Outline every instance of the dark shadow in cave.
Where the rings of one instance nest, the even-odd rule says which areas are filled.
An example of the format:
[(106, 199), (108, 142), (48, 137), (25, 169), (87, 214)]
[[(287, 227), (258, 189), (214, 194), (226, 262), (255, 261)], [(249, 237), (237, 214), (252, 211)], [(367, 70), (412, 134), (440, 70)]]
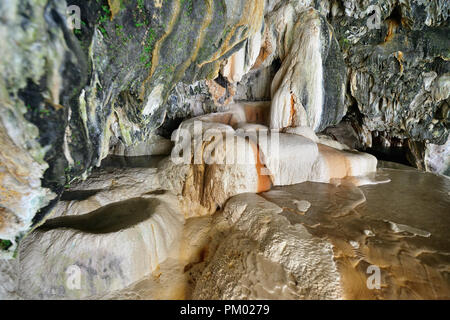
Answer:
[(97, 234), (102, 234), (115, 232), (132, 227), (150, 218), (154, 211), (154, 208), (161, 202), (157, 199), (152, 199), (134, 198), (114, 203), (113, 203), (86, 214), (80, 215), (58, 217), (48, 220), (40, 227), (36, 230), (45, 231), (54, 229), (65, 228), (73, 229), (88, 233)]
[(410, 166), (415, 166), (408, 159), (408, 154), (411, 153), (406, 143), (399, 139), (393, 138), (388, 139), (393, 145), (386, 147), (383, 144), (381, 136), (375, 136), (372, 132), (372, 147), (362, 151), (372, 154), (379, 160), (388, 161), (402, 164)]
[[(358, 108), (355, 100), (353, 98), (353, 104), (349, 107), (348, 111), (339, 124), (327, 127), (322, 133), (346, 145), (359, 151), (368, 153), (373, 155), (379, 160), (393, 162), (417, 168), (423, 170), (424, 166), (420, 164), (423, 159), (423, 155), (420, 151), (424, 149), (423, 144), (418, 142), (412, 142), (408, 139), (402, 139), (390, 136), (389, 132), (381, 131), (371, 131), (372, 139), (371, 147), (367, 147), (362, 139), (362, 127), (364, 123), (364, 116)], [(415, 150), (412, 150), (414, 143), (416, 147)]]
[(71, 190), (63, 192), (60, 199), (62, 201), (81, 201), (85, 200), (103, 190), (104, 189), (93, 189), (91, 190), (75, 190), (71, 191)]
[(124, 156), (110, 155), (102, 160), (100, 168), (156, 168), (161, 160), (167, 157), (166, 155), (158, 156)]

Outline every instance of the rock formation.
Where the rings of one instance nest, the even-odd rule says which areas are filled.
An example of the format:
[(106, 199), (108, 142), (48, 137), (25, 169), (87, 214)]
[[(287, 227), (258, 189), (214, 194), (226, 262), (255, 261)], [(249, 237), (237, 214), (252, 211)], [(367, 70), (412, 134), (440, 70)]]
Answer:
[[(0, 298), (112, 298), (116, 297), (229, 299), (276, 298), (304, 299), (449, 297), (445, 240), (441, 229), (423, 220), (422, 198), (418, 196), (415, 216), (397, 216), (408, 204), (400, 199), (401, 208), (375, 206), (388, 194), (420, 194), (410, 184), (414, 177), (426, 188), (435, 183), (434, 214), (447, 227), (448, 178), (428, 173), (449, 175), (450, 155), (448, 131), (450, 84), (449, 2), (410, 0), (355, 1), (339, 0), (138, 0), (59, 1), (9, 0), (0, 2), (0, 146), (0, 259), (0, 271)], [(389, 265), (392, 272), (384, 278), (391, 287), (370, 292), (363, 284), (364, 267)], [(72, 291), (65, 280), (75, 267), (84, 274), (82, 289)], [(403, 264), (427, 271), (410, 278)], [(385, 168), (393, 165), (378, 160), (394, 161), (418, 168)], [(162, 277), (170, 289), (159, 288), (152, 277)], [(406, 252), (396, 256), (388, 247)], [(421, 281), (430, 281), (432, 290)]]

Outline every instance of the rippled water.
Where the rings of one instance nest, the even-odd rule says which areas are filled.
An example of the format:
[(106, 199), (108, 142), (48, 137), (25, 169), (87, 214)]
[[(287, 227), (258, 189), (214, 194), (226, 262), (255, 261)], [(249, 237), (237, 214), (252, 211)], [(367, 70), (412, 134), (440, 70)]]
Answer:
[[(279, 187), (262, 194), (265, 198), (283, 207), (283, 214), (293, 224), (300, 223), (306, 226), (312, 234), (329, 239), (333, 243), (335, 258), (341, 273), (346, 298), (357, 299), (450, 299), (450, 242), (448, 236), (450, 221), (450, 179), (429, 173), (424, 173), (411, 168), (387, 163), (376, 172), (379, 179), (387, 178), (392, 180), (388, 183), (374, 184), (357, 187), (344, 181), (340, 184), (304, 183), (291, 186)], [(381, 288), (371, 290), (367, 288), (368, 270), (369, 265), (379, 266), (381, 273)], [(298, 201), (308, 201), (312, 206), (305, 212), (297, 210)]]

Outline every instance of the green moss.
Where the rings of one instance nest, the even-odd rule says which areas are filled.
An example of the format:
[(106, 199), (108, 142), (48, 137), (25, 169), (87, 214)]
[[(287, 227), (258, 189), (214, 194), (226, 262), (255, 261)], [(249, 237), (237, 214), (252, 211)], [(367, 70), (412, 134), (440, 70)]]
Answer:
[(121, 133), (122, 136), (124, 140), (126, 145), (130, 145), (132, 144), (132, 140), (131, 135), (129, 131), (122, 122), (119, 121), (119, 125)]
[(141, 63), (143, 63), (146, 68), (150, 68), (151, 66), (152, 53), (154, 45), (156, 38), (156, 33), (154, 29), (150, 28), (148, 32), (147, 38), (144, 45), (142, 55), (141, 53), (140, 59)]
[(7, 250), (12, 246), (12, 242), (10, 240), (6, 240), (0, 239), (0, 250)]
[(137, 7), (141, 10), (145, 9), (144, 8), (144, 0), (137, 0)]
[(44, 117), (49, 116), (51, 112), (50, 111), (49, 109), (43, 108), (42, 110), (41, 108), (39, 112), (42, 117)]
[(190, 16), (192, 14), (193, 8), (193, 0), (180, 0), (181, 7), (184, 7), (185, 11), (184, 12), (186, 16)]
[(107, 32), (105, 26), (106, 24), (109, 20), (111, 16), (111, 12), (108, 6), (106, 5), (102, 5), (101, 7), (102, 13), (99, 17), (98, 22), (99, 26), (98, 27), (99, 29), (105, 37), (107, 36)]
[(339, 44), (341, 48), (341, 50), (347, 51), (350, 47), (350, 41), (346, 38), (342, 38), (339, 40)]

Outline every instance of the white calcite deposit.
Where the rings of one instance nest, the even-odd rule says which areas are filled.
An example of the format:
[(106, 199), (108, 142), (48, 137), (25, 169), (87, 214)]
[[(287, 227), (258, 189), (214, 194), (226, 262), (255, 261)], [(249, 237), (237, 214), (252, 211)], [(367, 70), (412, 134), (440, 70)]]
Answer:
[[(209, 216), (186, 218), (187, 209), (193, 209), (182, 194), (185, 171), (177, 171), (163, 159), (159, 166), (148, 168), (102, 168), (93, 173), (86, 181), (75, 184), (64, 195), (45, 224), (27, 236), (20, 246), (17, 260), (0, 262), (1, 279), (0, 296), (4, 299), (30, 298), (37, 299), (96, 298), (151, 299), (321, 299), (403, 297), (449, 297), (444, 279), (446, 252), (445, 228), (428, 219), (427, 209), (441, 219), (448, 201), (425, 191), (426, 197), (433, 199), (432, 204), (422, 200), (418, 215), (412, 216), (412, 199), (423, 186), (415, 188), (404, 183), (410, 179), (423, 183), (441, 184), (441, 190), (448, 190), (447, 179), (411, 170), (389, 170), (378, 174), (394, 179), (395, 185), (373, 185), (357, 187), (349, 181), (331, 184), (310, 182), (275, 188), (262, 194), (242, 193), (227, 199), (223, 209)], [(389, 284), (376, 292), (366, 287), (366, 267), (372, 264), (382, 267), (382, 283)], [(413, 189), (405, 204), (393, 202), (394, 190)], [(434, 263), (423, 268), (429, 254), (433, 254)], [(386, 196), (390, 199), (388, 204), (382, 201)], [(401, 283), (396, 282), (400, 274), (403, 278)], [(431, 285), (435, 288), (434, 294), (428, 289)], [(75, 274), (81, 274), (78, 283)], [(415, 272), (408, 272), (409, 265)]]
[(47, 188), (41, 188), (41, 179), (44, 172), (48, 167), (42, 160), (40, 164), (32, 156), (25, 151), (26, 142), (29, 138), (29, 148), (34, 145), (33, 138), (23, 137), (19, 134), (19, 129), (0, 116), (0, 122), (10, 129), (9, 134), (13, 133), (14, 135), (10, 137), (4, 127), (0, 125), (0, 225), (0, 239), (11, 241), (10, 251), (0, 251), (0, 259), (11, 258), (17, 245), (16, 240), (17, 234), (23, 234), (31, 227), (33, 218), (36, 212), (42, 207), (48, 204), (49, 200), (57, 196)]
[(272, 82), (272, 104), (270, 122), (270, 128), (283, 128), (293, 126), (308, 126), (313, 129), (317, 129), (320, 123), (324, 100), (323, 83), (323, 72), (321, 52), (321, 27), (318, 12), (311, 10), (302, 15), (301, 23), (295, 24), (293, 32), (296, 36), (291, 39), (292, 44), (288, 54), (285, 58), (283, 64)]
[(426, 145), (425, 154), (424, 160), (425, 160), (426, 169), (429, 171), (445, 175), (450, 175), (450, 157), (448, 156), (450, 152), (450, 136), (445, 144), (441, 145), (431, 144), (430, 143)]
[(233, 106), (233, 111), (199, 117), (183, 122), (174, 134), (175, 145), (171, 157), (163, 174), (173, 176), (173, 172), (185, 171), (185, 174), (178, 175), (179, 182), (182, 186), (181, 194), (186, 202), (185, 211), (186, 216), (202, 215), (215, 212), (217, 207), (221, 207), (229, 197), (241, 193), (267, 191), (270, 187), (270, 178), (261, 172), (263, 168), (259, 154), (257, 145), (251, 141), (239, 135), (232, 126), (246, 121), (245, 106)]
[[(260, 192), (268, 189), (271, 185), (288, 185), (308, 181), (325, 182), (350, 176), (362, 176), (376, 171), (377, 160), (374, 156), (353, 150), (335, 141), (336, 149), (320, 143), (334, 144), (323, 138), (318, 138), (310, 127), (288, 128), (285, 133), (267, 129), (267, 108), (264, 104), (233, 104), (228, 111), (198, 117), (183, 122), (174, 134), (175, 146), (172, 153), (172, 159), (176, 158), (183, 165), (189, 165), (192, 173), (189, 178), (197, 180), (185, 182), (184, 195), (197, 193), (192, 197), (207, 207), (212, 208), (212, 203), (220, 206), (232, 195), (245, 192)], [(183, 149), (184, 159), (178, 156)], [(215, 198), (212, 202), (206, 198)], [(200, 191), (206, 187), (207, 192)]]
[[(193, 293), (196, 298), (274, 297), (278, 294), (287, 298), (339, 298), (339, 275), (333, 262), (331, 244), (314, 238), (300, 225), (290, 226), (287, 220), (278, 214), (282, 209), (253, 194), (270, 190), (272, 185), (288, 185), (309, 181), (328, 182), (333, 179), (361, 175), (375, 171), (377, 162), (374, 157), (354, 151), (334, 149), (320, 143), (313, 131), (303, 128), (285, 133), (268, 129), (268, 103), (236, 103), (226, 111), (185, 120), (173, 134), (174, 146), (171, 155), (146, 168), (118, 168), (97, 170), (86, 181), (73, 184), (53, 209), (44, 225), (27, 236), (23, 242), (19, 255), (19, 278), (17, 291), (21, 297), (58, 298), (82, 298), (105, 295), (112, 291), (122, 290), (154, 273), (167, 258), (173, 244), (178, 242), (184, 219), (212, 214), (227, 203), (224, 213), (232, 228), (244, 232), (245, 238), (235, 234), (223, 242), (212, 262), (202, 274)], [(224, 263), (235, 264), (237, 269), (228, 274), (217, 274), (218, 288), (242, 281), (255, 284), (249, 293), (239, 286), (228, 292), (216, 292), (206, 281), (209, 269), (219, 267)], [(73, 271), (82, 270), (81, 290), (71, 290), (68, 277)], [(249, 264), (240, 259), (235, 260), (229, 249), (242, 246)], [(296, 204), (304, 215), (311, 204), (304, 201)], [(277, 278), (268, 280), (267, 275), (277, 271)], [(279, 291), (272, 292), (272, 287), (280, 287)]]
[(245, 44), (236, 52), (227, 59), (220, 73), (231, 83), (235, 83), (241, 81), (242, 77), (249, 72), (250, 69), (252, 68), (256, 61), (260, 52), (262, 37), (261, 33), (258, 31), (253, 35), (249, 37)]
[(84, 298), (122, 289), (147, 276), (159, 268), (159, 264), (166, 259), (170, 248), (180, 235), (184, 219), (179, 210), (176, 197), (169, 194), (162, 195), (145, 195), (120, 202), (115, 202), (88, 213), (80, 215), (68, 215), (48, 220), (45, 226), (29, 235), (24, 241), (20, 252), (18, 273), (21, 275), (17, 290), (20, 296), (26, 298), (54, 299), (67, 298)]
[(241, 194), (229, 200), (224, 210), (224, 215), (232, 227), (234, 231), (222, 240), (210, 262), (203, 271), (197, 282), (193, 295), (194, 299), (338, 299), (342, 297), (340, 286), (340, 276), (333, 258), (333, 250), (330, 242), (313, 237), (303, 225), (291, 225), (287, 219), (279, 214), (283, 209), (259, 196), (254, 194)]
[(153, 134), (150, 138), (145, 141), (137, 143), (131, 146), (126, 146), (122, 143), (119, 143), (114, 146), (113, 150), (110, 150), (110, 154), (121, 156), (125, 156), (129, 157), (136, 156), (166, 155), (170, 154), (173, 146), (171, 141), (162, 137)]
[[(428, 171), (448, 174), (450, 142), (438, 137), (446, 132), (450, 75), (442, 74), (447, 58), (440, 43), (445, 17), (440, 15), (444, 5), (413, 6), (414, 1), (382, 1), (382, 27), (378, 31), (365, 28), (366, 1), (311, 1), (248, 0), (147, 2), (133, 7), (120, 1), (108, 1), (111, 17), (99, 24), (91, 21), (82, 27), (92, 35), (92, 41), (76, 32), (69, 36), (55, 19), (66, 9), (65, 1), (9, 0), (0, 2), (0, 32), (7, 41), (0, 67), (6, 76), (0, 77), (0, 299), (450, 299), (448, 222), (450, 180), (410, 169), (380, 168), (377, 173), (377, 158), (361, 151), (370, 148), (376, 152), (376, 135), (386, 148), (395, 146), (382, 132), (423, 147), (409, 148), (414, 157), (416, 150)], [(368, 270), (379, 268), (380, 278), (376, 291), (367, 285)], [(424, 42), (416, 41), (418, 30), (423, 30)], [(76, 34), (83, 45), (72, 46)]]

